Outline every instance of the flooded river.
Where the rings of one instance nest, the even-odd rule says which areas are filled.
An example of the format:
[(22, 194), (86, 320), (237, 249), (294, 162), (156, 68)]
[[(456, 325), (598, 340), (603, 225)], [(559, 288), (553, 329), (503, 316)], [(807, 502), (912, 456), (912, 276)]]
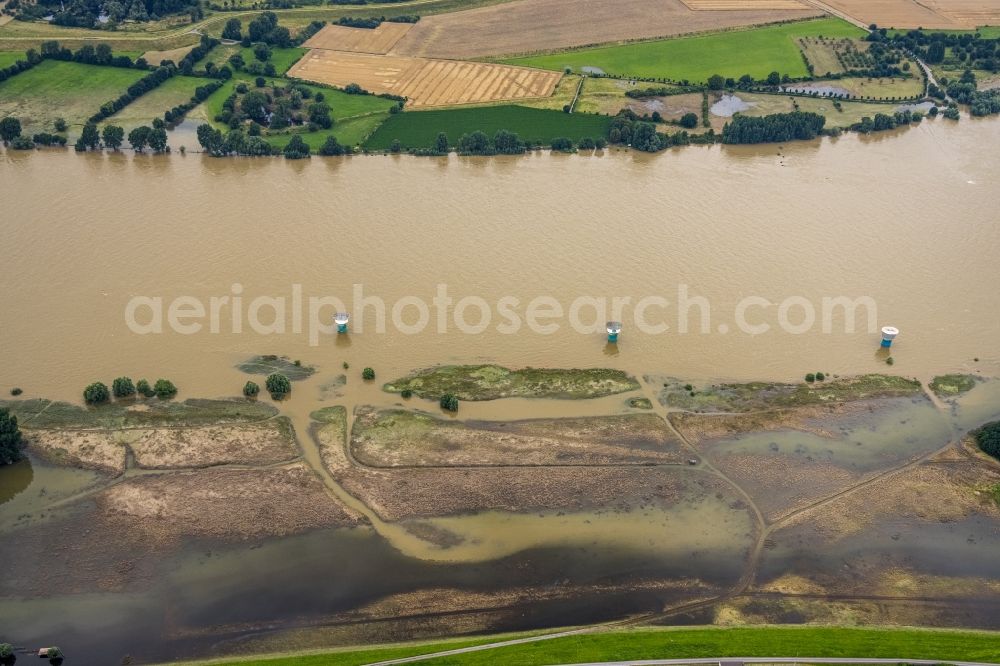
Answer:
[[(254, 354), (286, 355), (318, 369), (281, 406), (304, 441), (311, 411), (322, 405), (392, 405), (380, 384), (417, 368), (448, 362), (547, 367), (608, 367), (693, 381), (801, 378), (807, 371), (847, 374), (887, 371), (926, 379), (946, 371), (1000, 375), (1000, 224), (1000, 121), (936, 120), (902, 132), (776, 146), (690, 148), (656, 156), (613, 151), (597, 156), (536, 154), (514, 159), (363, 157), (301, 161), (214, 159), (195, 154), (159, 156), (0, 152), (0, 225), (4, 232), (4, 306), (0, 311), (0, 397), (17, 385), (26, 396), (78, 401), (83, 385), (120, 376), (173, 379), (183, 397), (236, 396), (248, 377), (234, 366)], [(749, 514), (736, 497), (718, 493), (680, 504), (672, 513), (654, 505), (636, 512), (485, 514), (430, 519), (428, 526), (462, 535), (466, 542), (438, 557), (398, 525), (328, 530), (268, 542), (228, 547), (194, 542), (147, 566), (148, 589), (66, 595), (0, 603), (0, 627), (18, 626), (25, 640), (59, 639), (85, 657), (132, 654), (140, 661), (287, 645), (300, 634), (270, 643), (261, 636), (346, 622), (352, 613), (385, 597), (445, 589), (490, 600), (516, 588), (577, 586), (579, 596), (545, 599), (464, 626), (468, 631), (587, 623), (648, 611), (734, 585), (754, 536)], [(36, 462), (3, 471), (0, 529), (74, 497), (97, 477)], [(514, 400), (462, 405), (465, 418), (503, 419), (621, 413), (621, 395), (585, 402)], [(853, 333), (837, 310), (824, 328), (823, 298), (871, 299), (874, 324), (901, 328), (890, 370), (861, 309)], [(336, 297), (354, 314), (351, 335), (310, 334), (309, 297)], [(170, 330), (168, 307), (177, 298), (206, 307), (223, 296), (218, 332)], [(136, 299), (163, 299), (163, 332), (139, 334), (125, 315)], [(897, 438), (927, 438), (927, 451), (950, 430), (928, 404)], [(440, 633), (439, 626), (415, 627), (318, 637), (316, 645)], [(630, 298), (621, 315), (625, 330), (617, 347), (606, 346), (600, 299)], [(453, 311), (464, 297), (480, 297), (491, 320), (478, 332), (462, 332)], [(996, 384), (953, 416), (954, 429), (967, 429), (995, 410)], [(833, 458), (824, 442), (750, 437), (738, 443), (748, 452), (782, 446)], [(530, 330), (526, 305), (538, 297), (565, 314), (551, 333)], [(249, 303), (262, 297), (272, 299), (257, 312), (264, 323), (285, 322), (284, 332), (253, 330)], [(386, 303), (387, 331), (378, 332), (377, 304), (358, 310), (357, 289)], [(665, 331), (642, 331), (634, 306), (652, 296), (645, 318), (669, 326)], [(698, 579), (698, 589), (657, 588), (646, 581)], [(505, 299), (524, 325), (511, 332), (497, 305)], [(440, 320), (432, 304), (442, 284), (453, 304)], [(577, 314), (592, 330), (576, 331), (568, 314), (577, 299), (587, 299)], [(431, 306), (428, 326), (415, 332), (419, 301)], [(470, 300), (463, 321), (478, 324), (485, 314)], [(306, 462), (321, 467), (315, 445), (301, 441)], [(364, 366), (376, 369), (376, 382), (360, 381)], [(327, 325), (334, 308), (325, 304), (317, 321)], [(746, 323), (771, 329), (757, 335), (740, 330)], [(243, 300), (239, 328), (233, 324), (236, 297)], [(151, 309), (140, 310), (140, 325), (151, 323)], [(402, 324), (393, 325), (393, 304), (399, 304)]]
[[(0, 318), (0, 390), (20, 385), (26, 395), (77, 400), (84, 384), (121, 375), (173, 378), (184, 396), (232, 395), (243, 383), (233, 365), (251, 353), (285, 354), (333, 373), (347, 360), (353, 367), (373, 366), (382, 379), (435, 363), (489, 361), (518, 366), (607, 366), (693, 378), (794, 379), (815, 370), (847, 374), (885, 369), (863, 310), (852, 334), (835, 312), (828, 334), (822, 331), (822, 298), (870, 296), (877, 306), (876, 323), (902, 329), (894, 352), (895, 372), (925, 377), (940, 371), (997, 367), (1000, 322), (998, 293), (1000, 120), (935, 121), (902, 132), (778, 146), (690, 148), (656, 156), (612, 151), (602, 157), (538, 154), (519, 159), (368, 157), (301, 161), (214, 159), (192, 154), (159, 157), (10, 151), (0, 155), (0, 214), (5, 235), (5, 306)], [(522, 321), (529, 301), (548, 295), (567, 313), (575, 298), (662, 297), (670, 304), (646, 309), (647, 321), (671, 326), (665, 333), (641, 333), (626, 308), (621, 343), (614, 351), (603, 344), (603, 320), (587, 307), (578, 316), (600, 330), (578, 334), (563, 316), (555, 333), (497, 332), (504, 321), (495, 310), (485, 332), (459, 333), (451, 316), (440, 334), (434, 309), (427, 330), (411, 335), (391, 325), (391, 305), (408, 296), (430, 303), (442, 283), (455, 303), (471, 295), (493, 306), (503, 297), (517, 298)], [(218, 333), (176, 334), (165, 321), (163, 334), (137, 335), (126, 326), (125, 310), (132, 297), (194, 298), (208, 307), (210, 297), (233, 296), (233, 284), (241, 284), (244, 307), (259, 296), (286, 299), (286, 334), (234, 333), (226, 309)], [(336, 296), (354, 312), (353, 284), (387, 303), (387, 333), (375, 333), (375, 309), (365, 311), (366, 330), (342, 341), (326, 333), (311, 347), (306, 322), (300, 335), (293, 332), (292, 289), (300, 284), (308, 319), (308, 297)], [(777, 305), (794, 296), (806, 299), (816, 312), (816, 324), (801, 334), (779, 330)], [(735, 308), (745, 297), (761, 297), (776, 305), (746, 309), (747, 323), (771, 326), (760, 336), (738, 331)], [(687, 307), (689, 332), (680, 334), (679, 287), (686, 285), (689, 298), (705, 297), (711, 320), (703, 333), (700, 306)], [(805, 325), (803, 307), (791, 305), (787, 318)], [(478, 324), (481, 314), (475, 306), (465, 308), (464, 320)], [(401, 312), (406, 323), (416, 323), (416, 308)]]

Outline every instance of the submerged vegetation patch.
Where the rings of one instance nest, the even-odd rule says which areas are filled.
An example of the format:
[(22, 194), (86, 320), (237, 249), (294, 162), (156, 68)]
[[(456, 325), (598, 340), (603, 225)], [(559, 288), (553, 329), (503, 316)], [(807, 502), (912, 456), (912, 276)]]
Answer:
[(877, 374), (871, 374), (820, 383), (789, 384), (768, 382), (755, 382), (740, 384), (718, 384), (702, 389), (695, 389), (689, 384), (682, 385), (680, 380), (670, 380), (664, 383), (659, 399), (662, 405), (692, 411), (744, 411), (774, 407), (793, 407), (876, 398), (901, 397), (919, 394), (922, 390), (919, 381), (902, 377)]
[(943, 398), (954, 397), (967, 392), (975, 387), (977, 380), (976, 376), (964, 374), (948, 374), (934, 377), (930, 384), (930, 388), (938, 397)]
[(294, 381), (306, 379), (316, 372), (316, 367), (302, 365), (298, 360), (293, 361), (287, 357), (272, 355), (257, 355), (238, 365), (237, 368), (244, 373), (256, 375), (270, 375), (276, 373), (284, 374), (290, 381)]
[(623, 371), (611, 369), (547, 369), (527, 368), (514, 370), (494, 365), (464, 366), (453, 365), (420, 370), (406, 377), (384, 385), (385, 392), (400, 393), (407, 388), (421, 398), (439, 398), (445, 394), (453, 394), (459, 399), (473, 401), (515, 397), (572, 399), (595, 398), (639, 389), (639, 383)]

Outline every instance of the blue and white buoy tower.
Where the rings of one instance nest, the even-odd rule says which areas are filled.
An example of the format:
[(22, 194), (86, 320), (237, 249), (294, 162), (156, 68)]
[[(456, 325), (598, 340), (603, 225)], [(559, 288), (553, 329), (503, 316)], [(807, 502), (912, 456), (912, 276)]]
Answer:
[(882, 338), (881, 343), (881, 348), (890, 348), (894, 340), (898, 336), (899, 332), (897, 328), (890, 326), (886, 326), (881, 329)]
[(337, 312), (334, 317), (334, 321), (337, 327), (338, 334), (346, 334), (348, 331), (348, 326), (350, 317), (348, 312)]
[(609, 321), (606, 325), (609, 343), (617, 343), (619, 334), (620, 334), (622, 327), (621, 322), (613, 321)]

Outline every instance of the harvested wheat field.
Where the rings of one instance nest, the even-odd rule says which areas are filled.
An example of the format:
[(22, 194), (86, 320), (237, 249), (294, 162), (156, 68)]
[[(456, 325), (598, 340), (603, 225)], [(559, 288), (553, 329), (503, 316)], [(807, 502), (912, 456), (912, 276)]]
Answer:
[(915, 0), (826, 0), (827, 4), (855, 19), (867, 24), (874, 23), (881, 27), (941, 29), (967, 29), (1000, 21), (1000, 2), (996, 0), (933, 0), (919, 3)]
[(321, 30), (303, 44), (306, 48), (375, 54), (386, 54), (414, 25), (409, 23), (400, 23), (384, 22), (374, 29), (354, 28), (336, 25), (328, 25)]
[(751, 10), (799, 10), (809, 8), (806, 4), (797, 0), (681, 0), (687, 7), (694, 11)]
[[(812, 8), (789, 10), (748, 8), (744, 11), (694, 11), (679, 0), (619, 0), (615, 2), (597, 3), (587, 0), (517, 0), (510, 2), (471, 10), (424, 17), (396, 44), (394, 54), (446, 58), (462, 58), (522, 54), (618, 41), (652, 38), (818, 16), (821, 12)], [(749, 0), (746, 5), (758, 5), (753, 0)]]
[(159, 66), (163, 60), (171, 60), (176, 64), (181, 60), (193, 49), (195, 45), (190, 45), (170, 50), (162, 51), (147, 51), (141, 56), (152, 66)]
[(924, 0), (923, 4), (965, 26), (971, 28), (988, 25), (1000, 25), (1000, 0)]
[(528, 68), (493, 64), (365, 54), (317, 49), (311, 51), (288, 72), (290, 77), (338, 86), (356, 83), (374, 93), (389, 93), (406, 97), (410, 107), (428, 107), (493, 101), (543, 97), (551, 95), (561, 76), (560, 73)]

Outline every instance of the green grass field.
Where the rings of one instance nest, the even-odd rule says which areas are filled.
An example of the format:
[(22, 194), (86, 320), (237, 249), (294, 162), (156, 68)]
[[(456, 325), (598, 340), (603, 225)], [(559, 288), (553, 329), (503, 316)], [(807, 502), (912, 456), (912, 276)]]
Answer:
[(24, 51), (0, 51), (0, 69), (5, 68), (13, 64), (17, 61), (26, 59)]
[(861, 29), (837, 18), (820, 19), (744, 30), (737, 30), (687, 37), (568, 51), (552, 54), (509, 59), (504, 62), (553, 70), (562, 70), (568, 66), (577, 72), (583, 67), (596, 67), (611, 75), (616, 75), (704, 82), (714, 74), (737, 78), (745, 73), (761, 79), (773, 71), (796, 77), (806, 76), (807, 72), (795, 40), (803, 36), (858, 37), (865, 33)]
[[(272, 54), (268, 62), (273, 63), (278, 76), (282, 76), (300, 59), (308, 52), (308, 49), (295, 47), (291, 48), (271, 48)], [(239, 51), (245, 62), (249, 64), (256, 61), (252, 47), (243, 48)]]
[(179, 104), (189, 101), (193, 95), (196, 88), (209, 84), (211, 80), (203, 78), (180, 76), (174, 76), (155, 89), (137, 99), (119, 112), (106, 120), (106, 124), (120, 125), (127, 130), (140, 125), (149, 124), (156, 118), (162, 118), (164, 112)]
[[(420, 661), (431, 666), (540, 666), (551, 664), (628, 660), (724, 657), (848, 657), (922, 659), (1000, 663), (1000, 635), (995, 632), (907, 629), (875, 629), (801, 626), (797, 627), (699, 628), (655, 628), (571, 636)], [(357, 666), (371, 662), (483, 644), (493, 640), (470, 639), (441, 643), (346, 650), (319, 654), (210, 662), (219, 666)]]
[(406, 112), (392, 116), (380, 126), (365, 144), (366, 149), (387, 150), (394, 139), (398, 139), (405, 148), (426, 148), (432, 146), (439, 132), (445, 132), (453, 145), (465, 134), (480, 130), (491, 136), (498, 130), (505, 129), (517, 133), (523, 139), (548, 145), (554, 137), (567, 137), (575, 141), (585, 137), (606, 137), (611, 118), (586, 114), (568, 114), (558, 111), (528, 108), (519, 106), (494, 106), (463, 109)]
[(78, 63), (47, 60), (27, 71), (15, 76), (0, 84), (0, 117), (10, 115), (20, 118), (23, 127), (31, 132), (50, 130), (53, 122), (57, 117), (62, 117), (78, 131), (85, 121), (98, 110), (102, 104), (117, 97), (147, 73), (139, 70), (87, 65)]
[[(337, 121), (331, 130), (319, 130), (315, 132), (300, 132), (299, 136), (316, 152), (329, 136), (333, 134), (342, 145), (353, 146), (361, 144), (385, 119), (389, 115), (385, 113), (378, 113)], [(280, 134), (264, 137), (273, 147), (282, 148), (291, 140), (293, 134)]]
[[(265, 78), (269, 86), (277, 85), (285, 86), (295, 83), (303, 85), (314, 93), (323, 92), (324, 100), (331, 108), (331, 116), (338, 121), (363, 115), (385, 113), (397, 102), (369, 95), (351, 95), (338, 90), (308, 84), (291, 79), (279, 79)], [(246, 78), (246, 74), (240, 73), (214, 93), (189, 116), (200, 117), (222, 128), (213, 119), (222, 112), (224, 102), (233, 92), (240, 82), (246, 83), (252, 90), (255, 86), (254, 77)]]

